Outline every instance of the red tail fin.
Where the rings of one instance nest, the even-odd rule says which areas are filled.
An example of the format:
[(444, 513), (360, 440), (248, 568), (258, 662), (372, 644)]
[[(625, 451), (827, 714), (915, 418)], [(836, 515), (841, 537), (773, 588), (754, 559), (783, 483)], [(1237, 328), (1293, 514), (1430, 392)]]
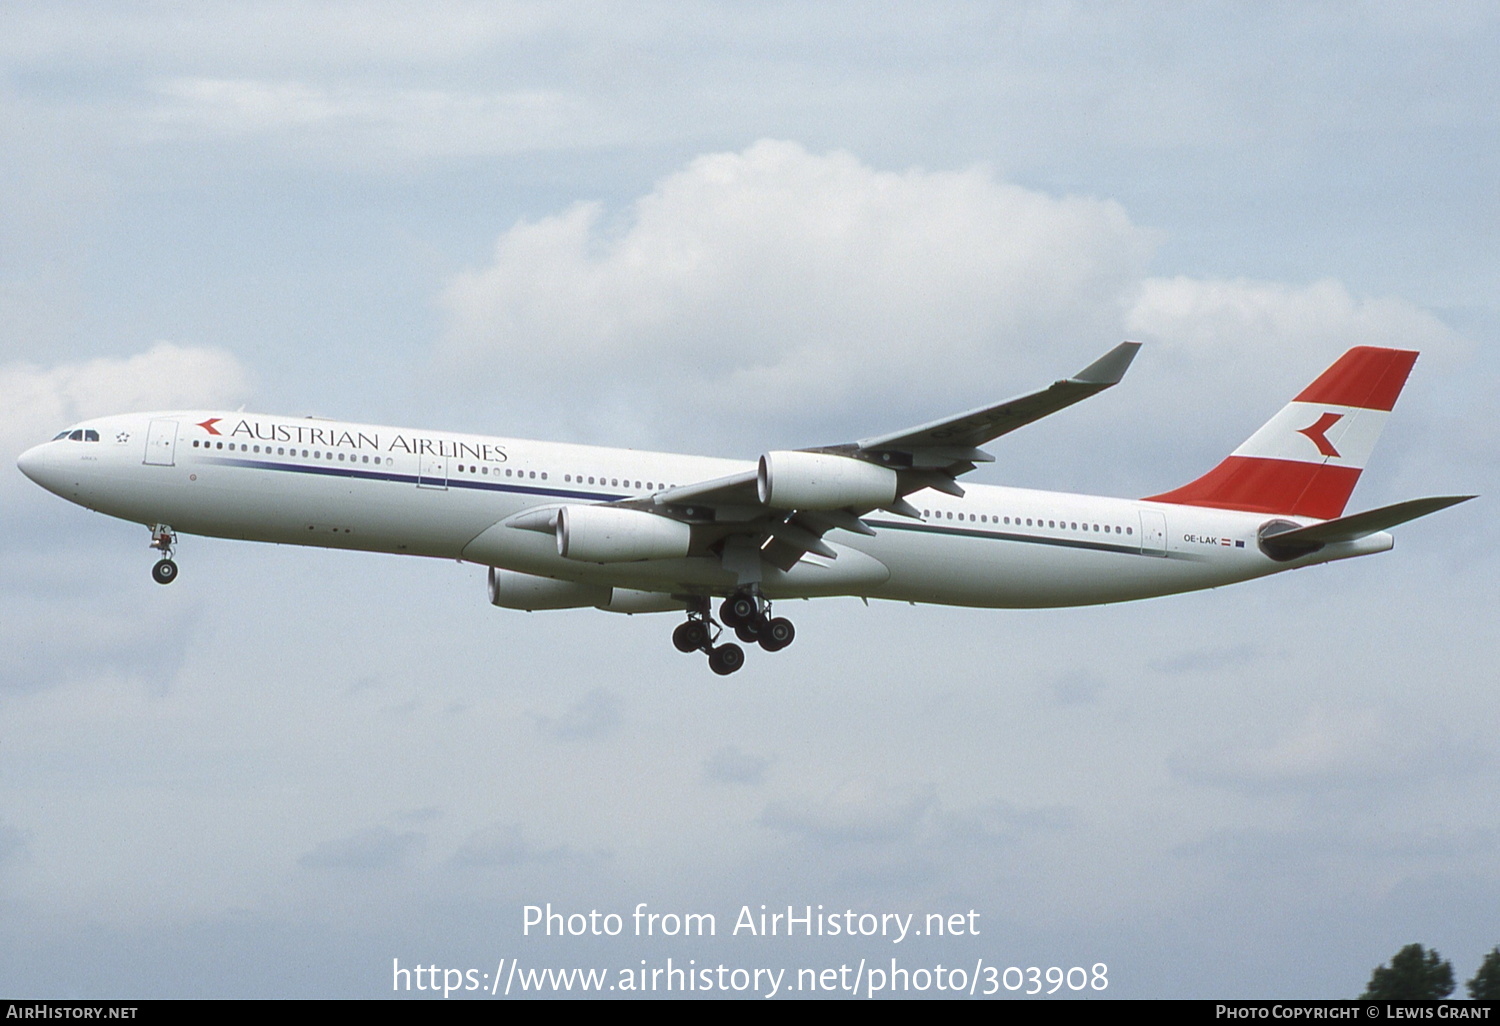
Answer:
[(1171, 491), (1147, 498), (1153, 501), (1329, 519), (1340, 517), (1418, 354), (1412, 351), (1367, 347), (1352, 348), (1220, 464), (1200, 478)]

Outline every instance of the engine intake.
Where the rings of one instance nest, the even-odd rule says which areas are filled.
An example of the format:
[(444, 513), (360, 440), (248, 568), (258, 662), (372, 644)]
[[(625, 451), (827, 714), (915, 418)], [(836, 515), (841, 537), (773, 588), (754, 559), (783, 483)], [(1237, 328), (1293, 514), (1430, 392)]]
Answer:
[(866, 461), (833, 454), (795, 451), (772, 451), (760, 457), (757, 481), (760, 502), (777, 509), (838, 509), (848, 507), (868, 509), (887, 506), (896, 499), (898, 483), (896, 471)]

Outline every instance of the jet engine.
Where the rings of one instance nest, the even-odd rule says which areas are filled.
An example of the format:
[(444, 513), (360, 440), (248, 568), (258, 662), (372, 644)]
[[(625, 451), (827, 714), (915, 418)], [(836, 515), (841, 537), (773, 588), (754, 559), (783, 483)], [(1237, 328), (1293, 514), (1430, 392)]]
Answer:
[(610, 603), (613, 589), (606, 585), (595, 585), (553, 579), (491, 567), (488, 576), (489, 600), (494, 606), (527, 611), (589, 607)]
[(684, 601), (669, 594), (552, 579), (505, 569), (491, 567), (488, 576), (489, 600), (494, 606), (527, 611), (595, 607), (606, 611), (630, 614), (672, 611), (681, 612), (684, 608)]
[(760, 501), (776, 509), (835, 509), (847, 507), (876, 508), (888, 505), (896, 499), (898, 483), (895, 470), (865, 461), (833, 454), (795, 451), (772, 451), (760, 457), (757, 482)]
[(687, 555), (692, 529), (685, 523), (644, 511), (619, 507), (571, 505), (560, 508), (556, 529), (558, 553), (563, 557), (586, 562), (606, 563), (658, 559), (680, 558)]

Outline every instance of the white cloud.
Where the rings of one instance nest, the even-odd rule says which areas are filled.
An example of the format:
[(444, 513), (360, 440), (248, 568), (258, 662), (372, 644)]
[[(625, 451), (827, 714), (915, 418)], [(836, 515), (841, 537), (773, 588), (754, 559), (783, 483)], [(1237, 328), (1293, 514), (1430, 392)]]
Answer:
[(10, 461), (28, 446), (45, 441), (62, 428), (79, 419), (125, 412), (238, 404), (249, 391), (249, 373), (233, 355), (222, 350), (158, 342), (145, 352), (127, 357), (106, 357), (44, 368), (24, 362), (0, 367), (0, 454)]
[(1134, 403), (1154, 410), (1133, 429), (1171, 440), (1200, 425), (1204, 409), (1243, 413), (1245, 434), (1348, 346), (1370, 344), (1453, 351), (1463, 341), (1436, 317), (1400, 298), (1359, 298), (1331, 279), (1306, 285), (1148, 276), (1155, 237), (1112, 201), (1047, 195), (998, 180), (987, 170), (889, 172), (873, 169), (847, 153), (813, 154), (794, 143), (764, 140), (740, 152), (706, 154), (664, 179), (617, 217), (594, 203), (581, 203), (555, 216), (518, 223), (499, 237), (491, 263), (456, 276), (441, 298), (448, 320), (442, 355), (475, 383), (522, 404), (543, 395), (574, 423), (618, 431), (643, 409), (668, 410), (679, 423), (721, 425), (737, 411), (754, 411), (742, 444), (764, 444), (767, 420), (804, 445), (817, 442), (842, 419), (876, 430), (990, 401), (1069, 372), (1125, 336), (1146, 339), (1150, 372), (1130, 379)]
[(763, 414), (799, 413), (878, 396), (941, 396), (979, 369), (1064, 339), (1110, 337), (1118, 295), (1143, 269), (1151, 241), (1112, 201), (1051, 197), (997, 181), (986, 170), (893, 173), (872, 169), (845, 152), (814, 156), (793, 142), (761, 141), (739, 153), (710, 153), (665, 179), (616, 223), (598, 205), (580, 204), (560, 215), (517, 225), (500, 237), (491, 265), (460, 275), (442, 299), (450, 318), (445, 355), (464, 366), (500, 367), (515, 389), (560, 378), (591, 401), (649, 395), (670, 406), (701, 413), (751, 405)]
[(1179, 276), (1145, 279), (1123, 322), (1126, 333), (1159, 347), (1168, 360), (1193, 373), (1210, 372), (1250, 385), (1261, 383), (1289, 362), (1308, 365), (1308, 378), (1319, 370), (1318, 357), (1358, 345), (1411, 349), (1443, 355), (1465, 347), (1464, 341), (1437, 317), (1398, 297), (1355, 298), (1340, 282), (1326, 279), (1300, 287), (1269, 281), (1195, 279)]

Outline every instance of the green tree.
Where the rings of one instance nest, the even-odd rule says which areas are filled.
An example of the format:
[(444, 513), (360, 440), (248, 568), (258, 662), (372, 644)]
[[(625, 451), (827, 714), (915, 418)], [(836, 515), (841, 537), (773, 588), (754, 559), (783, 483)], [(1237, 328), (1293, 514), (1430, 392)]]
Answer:
[(1446, 998), (1454, 990), (1455, 980), (1451, 963), (1443, 960), (1435, 950), (1429, 951), (1420, 944), (1410, 944), (1401, 949), (1391, 960), (1389, 967), (1382, 965), (1374, 970), (1366, 991), (1360, 999), (1433, 1000)]
[(1469, 996), (1475, 1000), (1500, 1000), (1500, 947), (1496, 947), (1485, 956), (1477, 973), (1467, 984)]

